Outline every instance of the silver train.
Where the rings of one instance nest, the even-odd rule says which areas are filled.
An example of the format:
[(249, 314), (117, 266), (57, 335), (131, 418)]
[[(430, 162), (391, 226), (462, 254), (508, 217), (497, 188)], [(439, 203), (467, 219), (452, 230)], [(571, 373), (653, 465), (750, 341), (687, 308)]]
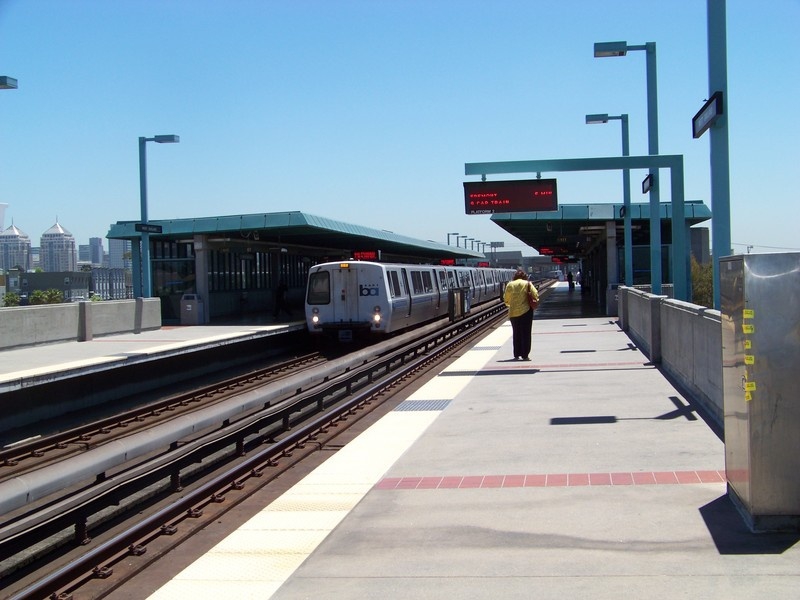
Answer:
[(347, 340), (358, 334), (391, 334), (449, 314), (449, 292), (460, 288), (466, 296), (467, 307), (501, 298), (506, 283), (512, 278), (514, 270), (508, 269), (436, 266), (429, 265), (390, 264), (356, 261), (344, 261), (319, 264), (310, 269), (305, 301), (305, 314), (310, 334), (337, 333), (340, 340)]

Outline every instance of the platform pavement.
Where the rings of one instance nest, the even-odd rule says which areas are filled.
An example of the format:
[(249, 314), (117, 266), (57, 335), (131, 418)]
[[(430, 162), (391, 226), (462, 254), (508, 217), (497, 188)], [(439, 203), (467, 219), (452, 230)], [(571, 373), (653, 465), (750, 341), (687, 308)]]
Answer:
[(395, 409), (150, 597), (154, 599), (222, 597), (287, 599), (418, 598), (595, 598), (798, 598), (800, 587), (800, 545), (796, 534), (751, 534), (725, 494), (723, 442), (610, 318), (535, 321), (532, 362), (513, 361), (510, 324), (499, 327)]
[(108, 369), (138, 361), (156, 360), (160, 357), (194, 351), (217, 345), (283, 333), (289, 330), (302, 330), (306, 328), (304, 320), (278, 323), (246, 323), (223, 325), (185, 326), (164, 326), (158, 329), (98, 337), (83, 342), (68, 341), (0, 350), (0, 393), (17, 389), (21, 386), (35, 385), (38, 380), (47, 381), (104, 369)]

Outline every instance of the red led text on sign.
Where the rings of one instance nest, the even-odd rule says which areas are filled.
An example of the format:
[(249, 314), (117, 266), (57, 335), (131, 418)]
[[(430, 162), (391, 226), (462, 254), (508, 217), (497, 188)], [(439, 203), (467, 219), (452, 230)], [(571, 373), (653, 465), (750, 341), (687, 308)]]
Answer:
[(539, 179), (535, 180), (502, 181), (492, 182), (464, 182), (465, 204), (465, 214), (486, 214), (506, 212), (556, 211), (558, 207), (557, 198), (557, 188), (555, 179)]

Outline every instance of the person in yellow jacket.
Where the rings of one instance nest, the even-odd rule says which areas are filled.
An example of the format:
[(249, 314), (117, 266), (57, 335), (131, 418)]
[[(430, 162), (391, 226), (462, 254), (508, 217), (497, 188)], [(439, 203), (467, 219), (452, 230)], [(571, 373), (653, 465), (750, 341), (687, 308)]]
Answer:
[(538, 291), (533, 284), (529, 282), (527, 276), (523, 270), (517, 270), (512, 279), (505, 287), (503, 299), (509, 310), (509, 318), (512, 326), (514, 358), (529, 361), (530, 357), (533, 314), (529, 301), (529, 294), (537, 303), (539, 299)]

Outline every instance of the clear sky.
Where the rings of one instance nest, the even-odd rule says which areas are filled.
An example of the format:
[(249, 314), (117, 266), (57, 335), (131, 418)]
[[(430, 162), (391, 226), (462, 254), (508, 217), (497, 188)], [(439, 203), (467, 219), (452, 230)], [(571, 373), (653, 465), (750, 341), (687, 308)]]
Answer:
[[(626, 40), (629, 44), (657, 43), (660, 152), (685, 155), (686, 198), (710, 203), (709, 138), (692, 139), (691, 119), (708, 97), (706, 0), (149, 0), (0, 0), (0, 74), (18, 78), (19, 90), (0, 90), (0, 203), (7, 203), (4, 227), (14, 224), (30, 236), (33, 244), (58, 220), (81, 244), (106, 235), (112, 222), (139, 219), (138, 137), (177, 133), (180, 144), (147, 144), (150, 220), (295, 210), (445, 244), (448, 231), (534, 253), (483, 216), (465, 216), (463, 200), (464, 163), (620, 155), (620, 122), (586, 126), (586, 113), (630, 114), (631, 154), (647, 154), (645, 53), (632, 51), (624, 58), (593, 58), (593, 42)], [(798, 166), (800, 76), (800, 0), (727, 0), (732, 243), (736, 252), (800, 249), (797, 185), (792, 178)], [(557, 177), (562, 204), (622, 202), (622, 176), (618, 172), (542, 174)], [(647, 202), (639, 190), (645, 171), (633, 171), (633, 202)], [(662, 186), (661, 200), (669, 200), (668, 186)]]

